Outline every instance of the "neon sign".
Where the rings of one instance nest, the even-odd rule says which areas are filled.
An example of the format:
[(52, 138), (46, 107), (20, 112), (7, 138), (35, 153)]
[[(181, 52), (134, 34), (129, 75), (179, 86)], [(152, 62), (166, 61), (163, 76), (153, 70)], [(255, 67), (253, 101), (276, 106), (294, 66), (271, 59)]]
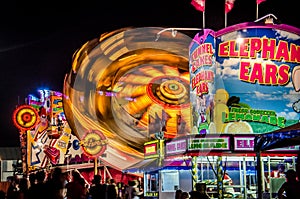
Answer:
[(234, 150), (237, 151), (254, 151), (254, 137), (234, 137)]
[(186, 150), (186, 141), (187, 140), (183, 139), (181, 140), (169, 141), (171, 142), (166, 143), (166, 154), (169, 155), (173, 154), (184, 153)]
[(29, 105), (23, 105), (21, 106), (20, 106), (14, 111), (13, 116), (13, 121), (15, 126), (19, 129), (24, 131), (32, 129), (36, 126), (39, 120), (39, 116), (37, 110), (31, 106)]
[(208, 137), (204, 138), (192, 138), (188, 139), (188, 150), (192, 151), (193, 150), (229, 150), (230, 148), (230, 141), (229, 137), (219, 137), (217, 138)]
[(87, 132), (83, 138), (80, 142), (81, 147), (82, 145), (83, 150), (87, 156), (92, 157), (98, 157), (104, 153), (107, 147), (108, 141), (102, 132), (101, 132), (97, 130), (93, 130), (95, 131)]

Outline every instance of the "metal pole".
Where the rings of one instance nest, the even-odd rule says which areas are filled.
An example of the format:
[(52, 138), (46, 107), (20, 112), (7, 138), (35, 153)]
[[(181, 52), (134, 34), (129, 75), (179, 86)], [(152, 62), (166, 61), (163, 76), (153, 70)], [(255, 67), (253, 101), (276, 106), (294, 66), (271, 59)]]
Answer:
[(262, 199), (263, 198), (262, 191), (262, 177), (261, 162), (261, 153), (259, 150), (257, 153), (256, 151), (257, 163), (257, 169), (256, 167), (257, 173), (257, 186), (258, 184), (257, 193), (258, 191), (257, 195), (258, 199)]
[(222, 156), (218, 156), (217, 159), (217, 185), (218, 199), (224, 199), (223, 184), (224, 173), (222, 163)]
[(225, 1), (225, 11), (224, 9), (225, 15), (225, 29), (227, 26), (227, 19), (226, 6), (226, 0)]
[(258, 4), (256, 4), (256, 21), (258, 18)]
[(193, 156), (192, 159), (192, 190), (195, 190), (195, 186), (198, 181), (198, 175), (197, 160), (197, 156)]
[(98, 175), (98, 157), (95, 157), (94, 160), (94, 175)]
[[(244, 198), (247, 198), (247, 194), (248, 196), (247, 191), (247, 182), (246, 184), (247, 180), (246, 174), (247, 170), (246, 167), (247, 169), (246, 164), (246, 159), (247, 158), (243, 157), (243, 167), (242, 167), (244, 172), (243, 173), (243, 177), (242, 175), (243, 179), (243, 183), (244, 182), (243, 186), (244, 192)], [(250, 186), (252, 185), (250, 184), (249, 184)], [(240, 170), (241, 172), (241, 169)]]
[(203, 30), (205, 27), (205, 10), (203, 13)]

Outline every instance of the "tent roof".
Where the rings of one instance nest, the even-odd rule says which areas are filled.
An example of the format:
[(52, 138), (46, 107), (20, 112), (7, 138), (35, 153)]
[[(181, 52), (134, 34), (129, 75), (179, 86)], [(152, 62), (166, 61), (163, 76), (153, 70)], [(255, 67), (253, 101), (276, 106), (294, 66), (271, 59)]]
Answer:
[(256, 136), (255, 141), (255, 151), (264, 151), (273, 149), (286, 147), (300, 145), (300, 123), (297, 123), (281, 129), (276, 130), (272, 132), (259, 135)]
[(135, 164), (134, 164), (127, 168), (122, 171), (124, 172), (135, 173), (139, 173), (150, 172), (159, 170), (164, 169), (173, 169), (171, 168), (178, 170), (186, 169), (190, 169), (191, 165), (191, 161), (189, 160), (169, 160), (156, 158), (154, 159), (145, 159)]
[(153, 171), (158, 170), (163, 167), (163, 165), (161, 161), (158, 160), (160, 159), (145, 159), (141, 161), (135, 164), (134, 164), (127, 168), (123, 170), (123, 172), (136, 173), (144, 173), (146, 171), (150, 172)]

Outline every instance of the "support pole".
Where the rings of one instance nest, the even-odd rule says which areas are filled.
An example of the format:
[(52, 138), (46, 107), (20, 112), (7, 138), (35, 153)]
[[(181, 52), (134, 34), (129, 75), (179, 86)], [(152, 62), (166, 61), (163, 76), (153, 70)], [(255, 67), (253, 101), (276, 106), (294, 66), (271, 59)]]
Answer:
[(218, 156), (217, 161), (217, 185), (218, 199), (224, 199), (223, 184), (224, 175), (222, 163), (222, 156)]
[(262, 172), (261, 165), (262, 167), (261, 160), (261, 153), (259, 150), (257, 153), (256, 151), (257, 162), (256, 160), (257, 164), (257, 169), (256, 167), (257, 173), (257, 186), (258, 184), (257, 193), (257, 198), (259, 199), (263, 199), (262, 190)]
[(198, 169), (197, 160), (197, 156), (193, 156), (192, 159), (192, 190), (195, 190), (195, 186), (198, 181)]
[(258, 18), (258, 4), (256, 4), (256, 21)]
[(203, 11), (203, 29), (205, 29), (205, 11)]
[(99, 158), (95, 157), (94, 162), (94, 175), (98, 175), (98, 159)]

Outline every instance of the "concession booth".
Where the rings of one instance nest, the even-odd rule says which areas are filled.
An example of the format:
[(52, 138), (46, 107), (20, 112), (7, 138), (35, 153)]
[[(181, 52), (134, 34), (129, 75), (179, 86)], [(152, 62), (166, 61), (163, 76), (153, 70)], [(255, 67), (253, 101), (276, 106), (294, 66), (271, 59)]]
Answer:
[[(159, 158), (155, 160), (143, 160), (143, 162), (151, 162), (159, 165), (154, 169), (144, 169), (144, 181), (155, 182), (149, 179), (158, 179), (158, 183), (153, 186), (144, 185), (146, 197), (153, 195), (146, 192), (149, 187), (156, 187), (159, 199), (168, 196), (175, 196), (176, 189), (192, 191), (196, 182), (205, 182), (207, 186), (207, 193), (213, 198), (260, 198), (263, 192), (269, 193), (275, 190), (274, 184), (276, 180), (270, 179), (279, 165), (284, 165), (286, 170), (295, 167), (299, 146), (289, 146), (265, 151), (258, 157), (254, 146), (256, 137), (261, 136), (267, 133), (298, 125), (300, 117), (300, 81), (300, 29), (284, 24), (264, 23), (259, 21), (238, 24), (216, 31), (205, 29), (198, 31), (189, 45), (189, 71), (190, 77), (189, 92), (190, 116), (187, 117), (187, 107), (180, 105), (176, 108), (183, 108), (185, 114), (184, 120), (181, 120), (180, 115), (172, 116), (171, 112), (152, 111), (149, 115), (149, 124), (158, 115), (164, 125), (163, 132), (159, 139), (164, 140), (164, 160), (160, 163)], [(166, 168), (166, 161), (174, 162), (178, 161), (185, 162), (186, 169), (191, 173), (177, 174), (180, 170), (172, 172)], [(179, 95), (180, 84), (173, 82), (160, 88), (173, 89), (173, 94)], [(149, 128), (149, 134), (158, 132)], [(256, 172), (263, 171), (263, 175), (258, 176)], [(174, 123), (177, 127), (170, 133)], [(185, 130), (181, 131), (179, 126), (185, 126)], [(268, 197), (274, 197), (270, 193)], [(164, 92), (160, 92), (163, 97)], [(168, 182), (167, 186), (164, 182)]]
[[(269, 132), (278, 131), (282, 129), (299, 125), (300, 113), (300, 36), (300, 29), (284, 24), (280, 24), (256, 22), (248, 22), (231, 26), (218, 31), (203, 29), (196, 34), (189, 47), (190, 85), (190, 99), (192, 112), (191, 137), (187, 138), (187, 156), (196, 157), (197, 177), (192, 179), (198, 182), (205, 181), (208, 187), (208, 193), (213, 190), (211, 186), (217, 187), (218, 194), (213, 198), (224, 196), (226, 198), (261, 198), (263, 192), (275, 192), (274, 182), (270, 188), (271, 174), (280, 165), (284, 165), (286, 170), (295, 167), (296, 158), (299, 147), (292, 143), (272, 150), (263, 151), (258, 158), (254, 149), (255, 137), (260, 137)], [(231, 176), (233, 183), (225, 182), (227, 172)], [(234, 187), (230, 192), (235, 194), (227, 194), (227, 185)], [(263, 175), (256, 177), (257, 171), (263, 170)]]
[[(169, 150), (165, 149), (165, 147), (170, 148), (170, 144), (165, 144), (163, 140), (156, 140), (145, 143), (144, 148), (144, 160), (127, 168), (123, 172), (136, 174), (137, 173), (143, 173), (143, 184), (144, 198), (154, 199), (163, 198), (173, 198), (177, 189), (180, 189), (187, 192), (191, 191), (192, 183), (191, 172), (191, 162), (189, 159), (177, 158), (168, 158), (166, 154)], [(185, 144), (181, 150), (177, 150), (177, 154), (186, 151)]]

